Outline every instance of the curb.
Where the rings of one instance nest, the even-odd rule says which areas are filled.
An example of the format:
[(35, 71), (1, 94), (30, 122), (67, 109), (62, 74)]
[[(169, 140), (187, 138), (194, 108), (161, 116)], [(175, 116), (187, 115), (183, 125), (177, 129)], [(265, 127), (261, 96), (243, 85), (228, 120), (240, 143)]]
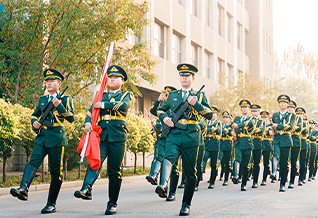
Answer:
[[(83, 183), (83, 180), (78, 180), (76, 181), (63, 182), (62, 184), (61, 189), (68, 189), (72, 188), (81, 187)], [(37, 185), (31, 185), (29, 189), (29, 192), (44, 191), (49, 190), (49, 188), (50, 184), (41, 184)], [(122, 178), (124, 183), (128, 183), (145, 179), (145, 176), (147, 175), (142, 175), (140, 176), (136, 176), (124, 177)], [(0, 196), (10, 195), (10, 191), (12, 187), (8, 188), (0, 188)], [(108, 184), (109, 179), (104, 179), (100, 178), (99, 180), (98, 178), (94, 184), (95, 185), (104, 185)]]

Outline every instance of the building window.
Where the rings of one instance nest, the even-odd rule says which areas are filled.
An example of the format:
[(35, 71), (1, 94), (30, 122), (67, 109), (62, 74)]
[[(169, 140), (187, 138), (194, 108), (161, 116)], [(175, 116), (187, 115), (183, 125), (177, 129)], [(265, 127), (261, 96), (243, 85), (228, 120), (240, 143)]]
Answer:
[(190, 0), (190, 13), (193, 15), (198, 17), (198, 13), (197, 12), (198, 8), (197, 5), (198, 7), (197, 3), (198, 4), (197, 0)]
[(204, 55), (205, 56), (204, 59), (204, 74), (203, 76), (209, 79), (210, 79), (210, 73), (211, 69), (210, 58), (211, 55), (207, 52), (205, 52)]
[(219, 73), (225, 72), (224, 71), (224, 61), (222, 59), (218, 58), (218, 83), (221, 84)]
[(231, 84), (233, 80), (233, 75), (232, 70), (233, 72), (233, 67), (229, 64), (227, 64), (227, 75), (228, 79), (227, 82), (228, 80), (227, 84), (228, 86), (231, 85)]
[(181, 6), (181, 0), (173, 0), (176, 2), (180, 4)]
[(217, 11), (218, 15), (217, 13), (218, 19), (218, 31), (219, 35), (223, 36), (223, 8), (219, 5), (218, 4), (218, 9)]
[(173, 34), (172, 37), (172, 50), (173, 54), (172, 57), (172, 61), (173, 63), (177, 64), (181, 63), (181, 36), (179, 36), (175, 34)]
[(204, 21), (207, 26), (210, 26), (210, 0), (204, 0), (204, 6), (203, 4), (204, 10)]
[(245, 30), (244, 33), (245, 31), (244, 42), (244, 50), (246, 54), (247, 48), (246, 50), (247, 42), (247, 38), (248, 32), (246, 28)]
[(270, 56), (272, 52), (272, 47), (271, 38), (269, 35), (269, 52)]
[(237, 23), (237, 46), (240, 51), (242, 48), (241, 44), (242, 40), (242, 25), (239, 23)]
[(159, 23), (155, 23), (154, 26), (154, 54), (158, 56), (163, 58), (164, 57), (164, 53), (163, 36), (163, 26), (158, 24)]
[(198, 65), (198, 46), (192, 44), (191, 47), (191, 55), (190, 60), (193, 65), (197, 67)]
[(232, 43), (232, 16), (229, 14), (227, 14), (227, 39), (229, 43)]
[(268, 34), (266, 32), (266, 52), (268, 52), (268, 44), (269, 46), (268, 39)]
[(243, 71), (239, 70), (237, 71), (238, 73), (238, 78), (241, 79), (243, 78)]

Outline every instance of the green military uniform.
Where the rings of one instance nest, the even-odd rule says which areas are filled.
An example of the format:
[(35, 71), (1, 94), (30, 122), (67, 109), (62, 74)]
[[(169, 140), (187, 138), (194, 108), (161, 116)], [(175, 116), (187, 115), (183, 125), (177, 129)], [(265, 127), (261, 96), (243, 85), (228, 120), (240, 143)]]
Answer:
[[(231, 165), (232, 154), (233, 148), (233, 138), (231, 133), (232, 131), (231, 123), (226, 123), (228, 124), (223, 123), (222, 126), (222, 136), (220, 140), (220, 144), (221, 150), (223, 153), (223, 155), (221, 163), (222, 167), (222, 172), (223, 170), (225, 174), (224, 179), (223, 186), (227, 186), (228, 185), (228, 181)], [(223, 111), (222, 114), (223, 117), (227, 117), (231, 118), (231, 114), (227, 111)]]
[[(299, 181), (298, 185), (301, 186), (304, 184), (302, 182), (305, 178), (305, 173), (307, 168), (306, 157), (308, 152), (308, 148), (307, 141), (309, 130), (309, 126), (307, 122), (303, 121), (300, 133), (301, 143), (301, 149), (299, 157), (300, 170), (299, 175)], [(305, 114), (306, 112), (305, 108), (299, 107), (295, 109), (296, 114)]]
[[(279, 155), (280, 175), (281, 179), (280, 184), (280, 191), (285, 191), (285, 185), (289, 169), (288, 166), (288, 161), (290, 154), (290, 148), (292, 147), (293, 141), (292, 143), (291, 133), (293, 129), (295, 121), (296, 116), (294, 113), (290, 113), (286, 111), (285, 113), (277, 112), (273, 114), (272, 118), (272, 122), (279, 126), (275, 129), (275, 137), (273, 141), (274, 147), (274, 156), (272, 162), (273, 170), (271, 175), (271, 179), (276, 180), (276, 171), (278, 162), (277, 161), (277, 156), (275, 156), (275, 149), (279, 148), (278, 151)], [(290, 98), (286, 95), (280, 95), (277, 100), (279, 102), (283, 101), (289, 104)]]
[[(216, 120), (212, 121), (212, 120), (208, 122), (207, 128), (207, 132), (205, 142), (205, 150), (206, 150), (203, 161), (206, 163), (210, 157), (211, 174), (210, 177), (210, 183), (208, 187), (209, 189), (213, 189), (214, 187), (215, 181), (218, 171), (218, 169), (217, 162), (220, 149), (220, 139), (222, 135), (222, 122)], [(215, 107), (211, 107), (213, 113), (217, 113), (218, 111), (219, 110)]]
[[(196, 175), (196, 170), (197, 156), (200, 143), (201, 131), (200, 127), (198, 124), (199, 114), (207, 119), (211, 119), (212, 113), (206, 97), (204, 93), (199, 93), (198, 99), (202, 98), (202, 104), (198, 101), (190, 108), (192, 109), (188, 114), (188, 119), (183, 114), (178, 123), (186, 125), (187, 129), (183, 130), (176, 127), (172, 128), (169, 135), (167, 137), (165, 158), (163, 162), (162, 177), (159, 185), (156, 189), (156, 193), (160, 196), (167, 192), (167, 184), (170, 174), (173, 163), (174, 164), (178, 161), (180, 154), (182, 157), (182, 165), (186, 178), (186, 182), (180, 215), (188, 215), (190, 212), (190, 208), (191, 202), (195, 188), (197, 176)], [(160, 106), (158, 110), (158, 116), (161, 121), (168, 116), (165, 112), (169, 110), (174, 111), (180, 103), (185, 102), (189, 94), (187, 90), (170, 91), (167, 101)], [(177, 66), (180, 75), (193, 75), (197, 70), (195, 66), (188, 64), (181, 64)], [(192, 88), (190, 91), (193, 92)]]
[[(246, 192), (246, 186), (248, 173), (249, 165), (251, 158), (253, 146), (253, 142), (251, 136), (255, 129), (256, 118), (247, 116), (246, 117), (240, 116), (234, 117), (234, 121), (238, 126), (237, 131), (238, 135), (234, 145), (235, 152), (234, 173), (232, 180), (234, 184), (238, 184), (238, 171), (241, 164), (242, 168), (242, 179), (241, 190)], [(243, 100), (238, 104), (242, 107), (250, 107), (251, 103), (247, 100)]]
[[(198, 190), (199, 183), (201, 179), (203, 172), (203, 166), (202, 166), (204, 155), (205, 157), (205, 142), (204, 138), (206, 134), (207, 130), (207, 123), (206, 119), (202, 118), (202, 120), (199, 124), (201, 131), (200, 141), (199, 146), (199, 150), (197, 160), (197, 180), (195, 192), (196, 191)], [(200, 102), (200, 99), (199, 100)]]
[[(105, 214), (111, 214), (116, 213), (116, 206), (122, 180), (121, 169), (125, 151), (125, 143), (127, 139), (127, 128), (126, 117), (131, 106), (133, 97), (130, 91), (124, 91), (118, 90), (114, 93), (108, 92), (103, 94), (98, 125), (103, 129), (100, 135), (100, 145), (101, 167), (107, 156), (107, 171), (109, 178), (109, 199)], [(90, 200), (92, 199), (91, 194), (92, 187), (99, 174), (100, 169), (93, 171), (89, 165), (88, 167), (82, 188), (74, 193), (75, 197)], [(108, 77), (113, 76), (122, 77), (125, 82), (127, 79), (127, 74), (120, 66), (112, 65), (107, 70)], [(85, 124), (90, 123), (93, 104), (88, 111), (85, 120)]]
[[(66, 119), (70, 123), (74, 121), (74, 115), (72, 99), (70, 96), (62, 95), (60, 101), (62, 102), (52, 110), (51, 116), (45, 120), (52, 123), (52, 128), (42, 126), (35, 140), (35, 145), (29, 162), (26, 167), (20, 188), (11, 190), (12, 195), (22, 200), (27, 200), (28, 188), (34, 177), (36, 169), (38, 169), (46, 155), (48, 154), (51, 178), (51, 182), (47, 205), (41, 212), (44, 213), (48, 213), (55, 212), (55, 206), (59, 191), (62, 184), (63, 174), (63, 160), (65, 147), (68, 143), (66, 133), (65, 134), (64, 122)], [(31, 122), (32, 126), (35, 121), (38, 121), (43, 114), (43, 110), (48, 103), (53, 100), (54, 97), (57, 97), (58, 93), (51, 95), (45, 95), (40, 97), (37, 107), (31, 116)], [(64, 77), (60, 72), (54, 69), (48, 69), (43, 72), (45, 80), (53, 80), (58, 79), (63, 82)], [(22, 191), (24, 194), (21, 195)]]
[[(309, 174), (308, 181), (311, 181), (314, 175), (315, 170), (317, 163), (316, 159), (317, 151), (317, 147), (318, 131), (313, 129), (312, 128), (309, 134), (309, 138), (311, 150), (309, 165)], [(316, 122), (310, 119), (309, 124), (313, 124), (316, 125)]]
[[(148, 182), (149, 182), (153, 185), (158, 185), (157, 180), (162, 160), (163, 160), (165, 153), (166, 140), (166, 136), (162, 131), (163, 126), (166, 124), (162, 124), (160, 120), (158, 118), (156, 121), (156, 127), (155, 127), (158, 133), (157, 139), (154, 145), (154, 158), (152, 162), (150, 173), (146, 178)], [(156, 116), (157, 116), (157, 110), (160, 104), (160, 102), (157, 98), (149, 112)], [(168, 96), (169, 92), (169, 91), (176, 90), (175, 88), (170, 86), (165, 86), (164, 91)], [(178, 172), (176, 172), (177, 177), (178, 176)], [(177, 180), (176, 176), (173, 177)]]
[[(265, 127), (263, 135), (263, 164), (264, 166), (263, 177), (262, 181), (261, 186), (265, 186), (266, 184), (267, 177), (269, 173), (270, 167), (270, 158), (273, 150), (273, 146), (272, 142), (273, 138), (272, 137), (269, 133), (270, 130), (272, 130), (270, 126), (270, 124), (266, 124), (265, 122)], [(269, 117), (269, 113), (267, 111), (263, 111), (260, 113), (261, 117)]]
[[(308, 125), (309, 126), (308, 131), (308, 136), (306, 142), (307, 140), (307, 149), (306, 164), (306, 168), (304, 177), (302, 181), (303, 184), (305, 184), (305, 180), (307, 173), (307, 169), (309, 168), (309, 164), (311, 151), (311, 147), (309, 139), (309, 135), (311, 134), (312, 128)], [(306, 115), (305, 114), (304, 120), (308, 121), (308, 119)]]
[[(258, 180), (260, 168), (260, 163), (262, 155), (263, 143), (263, 135), (265, 128), (266, 124), (265, 121), (258, 119), (260, 118), (255, 118), (256, 120), (255, 129), (253, 135), (252, 133), (253, 145), (253, 149), (252, 153), (253, 161), (253, 184), (252, 188), (257, 188), (258, 186)], [(262, 108), (258, 105), (255, 104), (251, 105), (251, 110), (259, 110)]]
[[(294, 186), (294, 182), (297, 171), (297, 164), (300, 151), (301, 147), (301, 139), (300, 134), (302, 130), (303, 122), (302, 117), (298, 116), (296, 116), (294, 126), (291, 134), (293, 143), (291, 149), (291, 165), (290, 182), (288, 188), (293, 188)], [(288, 107), (296, 108), (297, 106), (296, 102), (292, 101), (291, 100)]]

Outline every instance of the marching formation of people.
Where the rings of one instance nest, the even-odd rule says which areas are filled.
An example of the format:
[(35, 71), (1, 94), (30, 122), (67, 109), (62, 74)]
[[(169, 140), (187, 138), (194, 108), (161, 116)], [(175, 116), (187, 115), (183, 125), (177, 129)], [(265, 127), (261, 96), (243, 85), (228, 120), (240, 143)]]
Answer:
[[(305, 109), (297, 106), (296, 102), (292, 101), (288, 95), (282, 94), (277, 99), (280, 111), (272, 114), (262, 109), (260, 105), (251, 103), (247, 98), (240, 101), (241, 115), (233, 117), (230, 111), (222, 111), (222, 121), (217, 120), (219, 109), (215, 106), (205, 104), (204, 96), (193, 96), (197, 93), (192, 91), (193, 95), (187, 101), (187, 94), (192, 84), (187, 85), (186, 80), (194, 80), (194, 76), (197, 69), (192, 65), (181, 63), (178, 67), (182, 89), (178, 90), (168, 85), (152, 106), (151, 113), (159, 118), (153, 123), (153, 135), (156, 139), (154, 159), (152, 163), (150, 175), (145, 178), (153, 185), (157, 185), (155, 192), (167, 201), (175, 200), (176, 190), (179, 177), (178, 167), (179, 157), (182, 157), (182, 179), (178, 188), (184, 188), (184, 193), (180, 215), (189, 215), (191, 202), (194, 191), (198, 190), (199, 183), (203, 177), (208, 160), (210, 160), (211, 172), (208, 182), (208, 189), (213, 189), (218, 175), (218, 170), (221, 166), (220, 180), (224, 180), (222, 185), (227, 186), (230, 178), (234, 184), (241, 184), (241, 191), (247, 191), (247, 181), (252, 180), (252, 188), (258, 188), (259, 184), (266, 187), (268, 178), (270, 178), (271, 183), (280, 182), (279, 192), (285, 192), (286, 183), (289, 179), (288, 189), (293, 189), (296, 177), (298, 175), (298, 186), (305, 184), (307, 171), (309, 169), (308, 181), (314, 180), (317, 169), (317, 157), (318, 123), (312, 120), (308, 122)], [(178, 128), (176, 123), (171, 122), (178, 111), (178, 103), (189, 101), (192, 106), (190, 111), (179, 119), (178, 123), (187, 124), (187, 129)], [(165, 126), (176, 127), (167, 135), (162, 132)], [(263, 162), (263, 175), (260, 175), (261, 162)], [(196, 169), (196, 182), (194, 182), (193, 173)], [(158, 180), (159, 171), (161, 175), (161, 180), (158, 186)], [(170, 188), (167, 187), (170, 176)], [(198, 109), (200, 103), (204, 108)], [(193, 161), (195, 153), (197, 161)], [(191, 146), (188, 140), (192, 140)], [(290, 178), (287, 177), (290, 170)], [(192, 118), (187, 120), (186, 116)]]
[[(179, 215), (184, 216), (189, 215), (191, 203), (194, 193), (198, 188), (207, 164), (210, 159), (211, 172), (208, 189), (214, 189), (219, 167), (222, 168), (220, 178), (224, 179), (223, 186), (227, 186), (230, 178), (234, 184), (241, 183), (241, 191), (247, 191), (247, 181), (253, 180), (252, 188), (258, 188), (260, 169), (262, 158), (264, 168), (260, 186), (265, 186), (269, 176), (272, 182), (280, 181), (280, 192), (284, 192), (287, 180), (289, 180), (288, 188), (294, 188), (295, 178), (299, 175), (298, 186), (305, 184), (308, 165), (309, 169), (308, 181), (314, 180), (317, 170), (317, 156), (318, 125), (314, 120), (307, 121), (306, 110), (299, 106), (286, 95), (280, 95), (277, 100), (281, 111), (271, 114), (267, 111), (262, 110), (261, 106), (244, 99), (239, 102), (241, 109), (241, 116), (233, 117), (229, 110), (220, 112), (218, 108), (210, 105), (204, 92), (193, 90), (192, 85), (195, 79), (196, 67), (190, 64), (180, 64), (176, 67), (179, 73), (181, 89), (177, 89), (171, 86), (167, 86), (154, 103), (150, 112), (159, 118), (153, 123), (153, 136), (157, 139), (154, 146), (154, 158), (152, 162), (150, 174), (146, 178), (149, 183), (157, 186), (155, 192), (167, 201), (175, 201), (179, 178), (179, 159), (182, 158), (182, 176), (180, 188), (184, 188), (183, 199)], [(40, 97), (37, 107), (31, 117), (32, 126), (38, 132), (30, 161), (27, 165), (19, 188), (12, 188), (10, 192), (13, 196), (21, 200), (27, 200), (29, 187), (44, 157), (48, 154), (50, 163), (51, 183), (46, 206), (42, 209), (41, 213), (52, 213), (56, 211), (56, 202), (63, 179), (63, 157), (67, 139), (63, 125), (64, 121), (74, 122), (74, 115), (72, 97), (60, 94), (59, 89), (64, 78), (58, 70), (49, 69), (44, 71), (44, 77), (49, 94)], [(121, 88), (128, 76), (124, 69), (114, 64), (107, 69), (109, 90), (103, 94), (102, 101), (93, 103), (88, 111), (84, 125), (86, 134), (94, 129), (91, 124), (92, 108), (100, 109), (99, 126), (101, 127), (99, 148), (101, 163), (107, 158), (107, 171), (109, 178), (109, 199), (105, 213), (107, 215), (115, 214), (122, 181), (121, 171), (127, 137), (127, 128), (126, 117), (131, 106), (133, 97), (130, 91), (122, 91)], [(74, 192), (74, 197), (86, 200), (92, 200), (92, 189), (101, 169), (93, 170), (89, 165), (81, 189)], [(53, 110), (43, 123), (41, 118), (46, 110), (48, 104), (53, 104)], [(222, 115), (222, 121), (217, 119), (218, 113)], [(287, 179), (290, 165), (290, 178)]]

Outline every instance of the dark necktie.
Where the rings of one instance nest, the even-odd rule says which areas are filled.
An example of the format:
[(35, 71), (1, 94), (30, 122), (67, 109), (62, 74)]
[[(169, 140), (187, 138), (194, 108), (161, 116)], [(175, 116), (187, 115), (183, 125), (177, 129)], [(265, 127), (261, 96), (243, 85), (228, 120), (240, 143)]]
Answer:
[(49, 101), (50, 103), (52, 101), (54, 97), (52, 96), (50, 96)]

